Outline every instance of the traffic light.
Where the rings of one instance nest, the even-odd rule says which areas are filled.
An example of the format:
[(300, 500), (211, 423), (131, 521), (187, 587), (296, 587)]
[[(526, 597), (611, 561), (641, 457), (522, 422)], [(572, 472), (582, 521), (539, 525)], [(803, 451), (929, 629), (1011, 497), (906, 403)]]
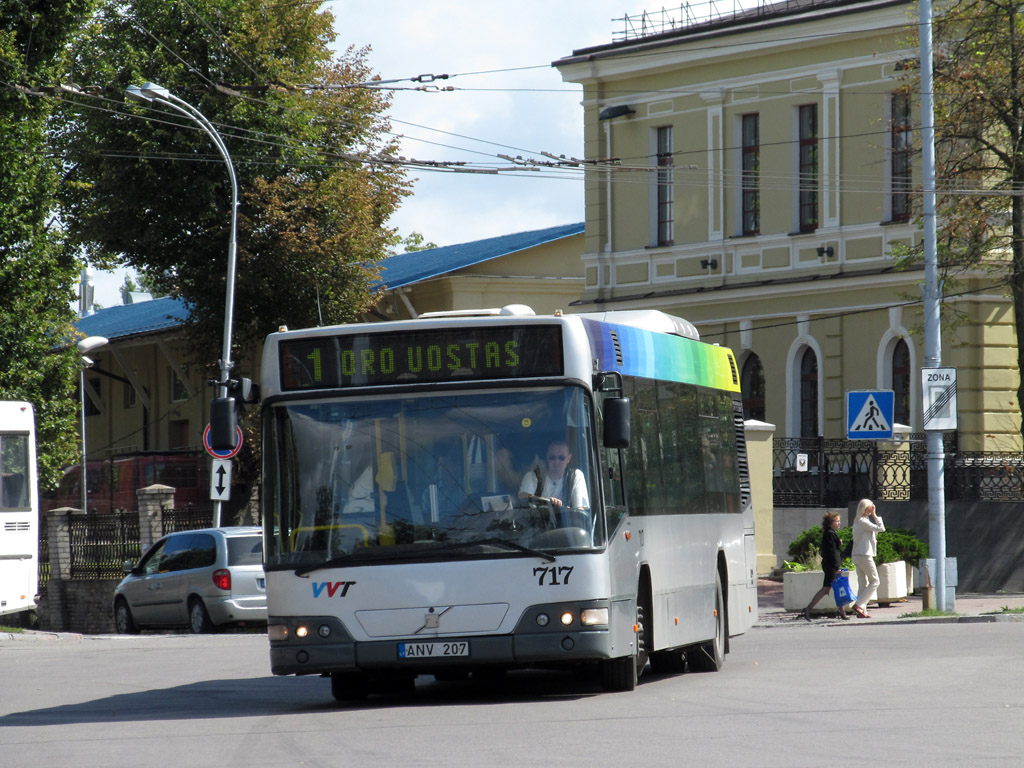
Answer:
[(210, 411), (210, 443), (213, 450), (218, 451), (233, 451), (238, 447), (237, 418), (234, 397), (216, 397), (211, 400)]

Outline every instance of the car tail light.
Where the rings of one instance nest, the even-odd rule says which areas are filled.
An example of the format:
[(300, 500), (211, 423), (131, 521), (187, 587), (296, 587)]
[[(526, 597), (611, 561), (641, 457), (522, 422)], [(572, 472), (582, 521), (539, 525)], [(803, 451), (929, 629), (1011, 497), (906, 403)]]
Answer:
[(225, 569), (219, 569), (213, 573), (213, 581), (215, 586), (223, 590), (231, 590), (231, 575), (229, 570)]

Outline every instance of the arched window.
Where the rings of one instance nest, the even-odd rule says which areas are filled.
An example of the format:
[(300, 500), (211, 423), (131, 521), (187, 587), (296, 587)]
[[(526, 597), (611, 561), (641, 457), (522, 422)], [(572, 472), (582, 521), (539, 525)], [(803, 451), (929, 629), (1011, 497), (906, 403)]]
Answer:
[(894, 392), (894, 421), (899, 424), (910, 425), (910, 391), (911, 369), (909, 347), (904, 339), (899, 339), (893, 349), (891, 363), (892, 378), (891, 385)]
[(812, 348), (807, 347), (802, 356), (800, 366), (800, 437), (818, 437), (818, 363), (816, 354)]
[(759, 358), (756, 354), (750, 353), (744, 362), (741, 375), (741, 390), (744, 420), (751, 420), (765, 421), (765, 381), (763, 367)]

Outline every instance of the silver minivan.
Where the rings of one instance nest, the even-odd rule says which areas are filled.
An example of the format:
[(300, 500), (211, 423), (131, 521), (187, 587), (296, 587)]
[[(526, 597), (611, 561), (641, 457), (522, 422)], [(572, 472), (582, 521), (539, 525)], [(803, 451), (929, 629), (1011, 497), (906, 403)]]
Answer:
[(142, 628), (187, 626), (195, 633), (209, 632), (222, 625), (232, 624), (267, 623), (267, 615), (261, 527), (225, 527), (176, 532), (166, 535), (155, 543), (134, 566), (129, 562), (125, 563), (126, 576), (115, 589), (113, 600), (114, 623), (117, 633), (136, 633)]

